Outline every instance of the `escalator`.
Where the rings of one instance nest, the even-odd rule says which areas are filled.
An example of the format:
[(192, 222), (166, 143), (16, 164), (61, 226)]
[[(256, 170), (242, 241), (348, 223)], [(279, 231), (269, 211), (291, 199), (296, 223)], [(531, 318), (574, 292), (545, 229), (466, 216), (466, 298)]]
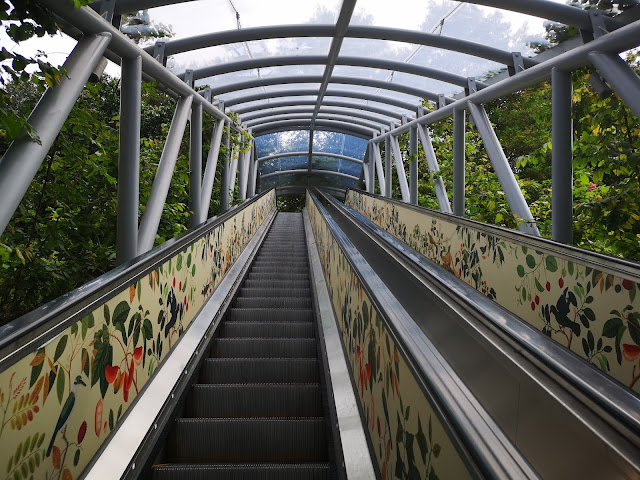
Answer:
[(219, 327), (210, 349), (210, 357), (204, 361), (197, 381), (188, 393), (181, 418), (176, 419), (168, 435), (164, 456), (152, 469), (152, 478), (157, 480), (190, 479), (301, 479), (322, 480), (336, 477), (328, 404), (324, 390), (323, 369), (309, 277), (309, 266), (302, 213), (278, 213), (236, 297)]

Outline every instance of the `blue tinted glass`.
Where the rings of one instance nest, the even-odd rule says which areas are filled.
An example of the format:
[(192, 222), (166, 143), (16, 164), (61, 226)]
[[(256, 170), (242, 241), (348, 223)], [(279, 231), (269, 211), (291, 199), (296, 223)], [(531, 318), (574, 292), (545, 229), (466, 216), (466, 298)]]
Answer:
[(363, 159), (367, 146), (368, 142), (364, 139), (346, 135), (345, 140), (343, 154), (347, 156), (359, 159)]

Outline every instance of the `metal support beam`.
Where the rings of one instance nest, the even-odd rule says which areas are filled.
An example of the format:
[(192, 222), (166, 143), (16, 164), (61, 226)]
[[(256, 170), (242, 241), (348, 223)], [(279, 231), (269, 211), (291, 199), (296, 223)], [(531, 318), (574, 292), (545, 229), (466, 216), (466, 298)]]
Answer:
[(446, 213), (451, 213), (451, 208), (444, 183), (439, 173), (439, 167), (437, 159), (429, 133), (427, 128), (421, 125), (417, 125), (417, 131), (418, 137), (425, 153), (428, 168), (433, 184), (436, 196), (441, 212)]
[(367, 166), (365, 163), (362, 173), (364, 177), (365, 188), (367, 192), (370, 192), (369, 170), (367, 167)]
[(174, 114), (152, 187), (145, 211), (140, 223), (138, 238), (138, 255), (152, 249), (171, 181), (177, 158), (194, 97), (190, 95), (179, 100)]
[(29, 117), (28, 122), (38, 134), (39, 142), (34, 141), (24, 132), (9, 147), (0, 161), (0, 236), (5, 229), (31, 183), (77, 99), (95, 67), (102, 57), (111, 38), (109, 34), (90, 35), (80, 40), (63, 65), (67, 73), (61, 77), (59, 84), (47, 90)]
[(207, 161), (205, 169), (204, 177), (202, 181), (201, 196), (200, 203), (201, 207), (199, 220), (201, 224), (207, 219), (209, 209), (218, 161), (219, 161), (220, 147), (226, 122), (223, 120), (217, 120), (213, 129)]
[(389, 136), (390, 141), (392, 154), (394, 158), (397, 173), (402, 197), (402, 201), (408, 203), (410, 199), (410, 194), (402, 156), (397, 137)]
[(202, 176), (202, 108), (201, 104), (194, 104), (191, 111), (190, 134), (190, 144), (189, 159), (190, 175), (189, 184), (190, 206), (191, 213), (188, 225), (192, 228), (201, 223), (203, 215), (202, 210), (204, 207), (201, 202)]
[(367, 146), (369, 147), (368, 158), (368, 162), (366, 166), (368, 170), (368, 177), (369, 183), (368, 181), (367, 189), (369, 193), (375, 193), (375, 162), (373, 148), (372, 143)]
[(123, 59), (121, 63), (120, 114), (118, 175), (118, 194), (116, 240), (116, 261), (118, 265), (137, 257), (139, 193), (140, 147), (141, 89), (141, 58), (137, 57), (133, 59)]
[[(249, 149), (239, 154), (238, 165), (238, 187), (239, 197), (242, 201), (246, 200), (247, 188), (248, 184), (249, 168), (249, 163), (251, 152), (252, 151)], [(243, 142), (245, 141), (243, 136)]]
[[(385, 177), (384, 175), (385, 183), (385, 196), (392, 199), (392, 165), (391, 144), (388, 136), (385, 142)], [(390, 129), (392, 129), (394, 125), (390, 125)]]
[(222, 159), (223, 165), (221, 177), (220, 194), (220, 213), (226, 212), (229, 208), (229, 190), (230, 164), (231, 158), (230, 153), (230, 131), (225, 132), (223, 137), (224, 151), (225, 153)]
[(462, 217), (465, 215), (465, 135), (466, 114), (465, 110), (459, 109), (453, 110), (453, 214)]
[(373, 155), (373, 159), (374, 159), (377, 172), (378, 182), (380, 190), (380, 195), (384, 196), (386, 192), (385, 188), (386, 188), (385, 176), (384, 167), (383, 167), (379, 148), (378, 144), (371, 143)]
[[(374, 128), (380, 128), (380, 125), (387, 125), (393, 118), (386, 116), (382, 117), (377, 115), (368, 114), (355, 106), (351, 108), (326, 108), (324, 104), (318, 114), (318, 118), (331, 118), (335, 116), (336, 119), (348, 119), (348, 121), (366, 121), (365, 125), (370, 126), (376, 125)], [(309, 116), (313, 111), (313, 107), (299, 107), (295, 108), (287, 107), (274, 109), (267, 112), (263, 111), (259, 111), (247, 115), (243, 115), (241, 119), (243, 123), (247, 128), (258, 121), (276, 117), (285, 116), (288, 118), (304, 118), (303, 115)]]
[(571, 73), (556, 68), (552, 69), (552, 239), (559, 242), (568, 244), (572, 244), (573, 216), (573, 181), (572, 158), (573, 143), (572, 104), (572, 82)]
[(625, 61), (621, 59), (619, 55), (611, 53), (603, 53), (595, 51), (588, 54), (588, 57), (591, 62), (624, 102), (632, 111), (637, 118), (640, 118), (640, 78)]
[(410, 203), (414, 205), (418, 205), (418, 135), (415, 127), (410, 128), (409, 155), (409, 179)]
[(519, 225), (520, 230), (531, 235), (540, 236), (539, 232), (532, 215), (521, 190), (496, 135), (486, 112), (482, 105), (477, 105), (470, 101), (467, 105), (485, 146), (487, 152), (500, 183), (504, 190), (508, 202), (513, 213), (521, 223)]
[(234, 145), (231, 152), (229, 179), (228, 186), (229, 184), (229, 197), (230, 201), (233, 200), (236, 189), (236, 179), (238, 171), (238, 166), (239, 158), (241, 154)]
[(249, 184), (248, 187), (248, 197), (251, 198), (256, 195), (256, 185), (258, 169), (258, 164), (257, 153), (256, 149), (255, 142), (252, 142), (250, 162)]
[[(369, 128), (374, 130), (378, 130), (386, 123), (382, 121), (373, 122), (361, 119), (356, 115), (352, 116), (348, 114), (344, 115), (326, 114), (320, 112), (316, 117), (317, 120), (339, 121)], [(312, 117), (312, 112), (310, 111), (307, 113), (294, 113), (292, 112), (284, 114), (264, 117), (255, 119), (251, 121), (243, 122), (245, 126), (253, 128), (261, 125), (265, 123), (269, 123), (281, 121), (296, 120), (307, 120), (311, 121)]]

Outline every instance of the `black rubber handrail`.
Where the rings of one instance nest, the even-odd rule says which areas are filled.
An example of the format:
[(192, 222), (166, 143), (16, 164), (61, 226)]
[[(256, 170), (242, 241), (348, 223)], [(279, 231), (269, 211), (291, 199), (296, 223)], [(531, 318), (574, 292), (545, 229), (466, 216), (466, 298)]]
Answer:
[(174, 256), (180, 251), (255, 202), (271, 191), (267, 190), (218, 216), (211, 218), (192, 230), (178, 237), (168, 240), (161, 245), (102, 275), (82, 286), (49, 302), (26, 314), (0, 327), (0, 373), (6, 369), (22, 357), (53, 340), (70, 326), (78, 321), (87, 313), (109, 300), (129, 284), (145, 275)]

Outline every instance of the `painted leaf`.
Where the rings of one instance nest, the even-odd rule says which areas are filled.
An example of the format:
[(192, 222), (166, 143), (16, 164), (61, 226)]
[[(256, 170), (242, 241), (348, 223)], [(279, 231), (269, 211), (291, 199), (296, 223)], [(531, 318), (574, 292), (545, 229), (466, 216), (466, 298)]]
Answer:
[(517, 272), (519, 276), (520, 277), (524, 277), (525, 273), (524, 267), (522, 265), (518, 265), (517, 268)]
[(558, 267), (557, 261), (556, 258), (550, 255), (547, 255), (545, 259), (545, 263), (547, 271), (553, 272), (557, 271)]
[(426, 458), (428, 451), (428, 445), (427, 440), (422, 428), (421, 421), (420, 417), (418, 415), (418, 430), (416, 438), (420, 451), (423, 462), (427, 463), (426, 462)]
[(68, 335), (63, 335), (58, 342), (56, 347), (54, 356), (53, 361), (56, 362), (61, 356), (64, 352), (67, 344), (68, 339)]
[(123, 301), (118, 304), (114, 310), (113, 314), (113, 318), (112, 320), (114, 325), (120, 324), (124, 324), (128, 317), (130, 310), (130, 305), (125, 301)]
[(109, 308), (107, 304), (105, 304), (104, 307), (103, 312), (104, 310), (104, 318), (107, 325), (110, 325), (110, 312)]
[(59, 403), (62, 403), (62, 400), (64, 395), (64, 391), (66, 379), (64, 372), (65, 371), (61, 371), (59, 375), (57, 377), (56, 386), (56, 390)]
[(535, 268), (536, 264), (535, 258), (531, 255), (530, 254), (526, 256), (526, 262), (528, 267), (532, 269)]
[[(129, 303), (132, 303), (135, 297), (136, 292), (136, 288), (134, 284), (131, 284), (129, 288), (129, 296), (130, 300)], [(115, 313), (114, 311), (114, 315), (115, 317)]]
[(616, 337), (618, 330), (623, 326), (623, 322), (621, 318), (610, 318), (605, 324), (603, 328), (602, 335), (603, 336), (608, 338), (612, 338)]
[(62, 480), (73, 480), (73, 477), (69, 469), (67, 468), (63, 469)]

